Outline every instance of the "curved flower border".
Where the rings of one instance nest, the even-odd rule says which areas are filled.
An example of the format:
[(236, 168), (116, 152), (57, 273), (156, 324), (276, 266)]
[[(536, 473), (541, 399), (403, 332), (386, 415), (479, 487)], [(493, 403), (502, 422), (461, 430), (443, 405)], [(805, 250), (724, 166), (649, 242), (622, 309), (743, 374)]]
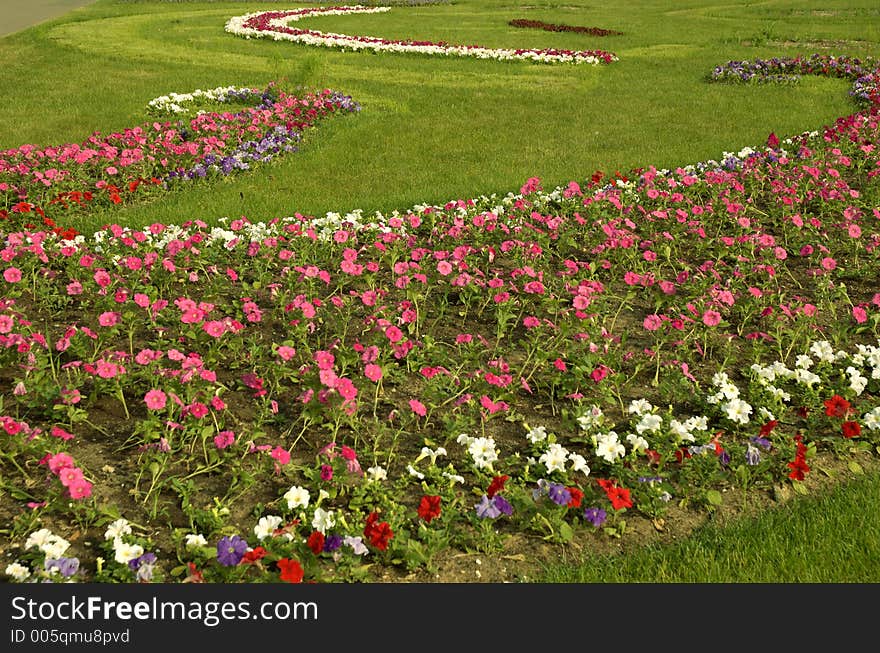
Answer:
[(231, 18), (226, 24), (225, 31), (247, 38), (271, 37), (275, 40), (286, 40), (313, 46), (336, 48), (344, 50), (371, 50), (377, 52), (391, 52), (470, 57), (501, 60), (527, 60), (544, 63), (605, 64), (619, 60), (615, 54), (600, 50), (577, 51), (560, 49), (494, 49), (476, 45), (452, 45), (442, 42), (402, 40), (390, 40), (369, 36), (354, 36), (294, 28), (287, 24), (306, 18), (318, 16), (388, 12), (390, 7), (368, 7), (357, 5), (349, 6), (308, 8), (293, 10), (255, 12)]

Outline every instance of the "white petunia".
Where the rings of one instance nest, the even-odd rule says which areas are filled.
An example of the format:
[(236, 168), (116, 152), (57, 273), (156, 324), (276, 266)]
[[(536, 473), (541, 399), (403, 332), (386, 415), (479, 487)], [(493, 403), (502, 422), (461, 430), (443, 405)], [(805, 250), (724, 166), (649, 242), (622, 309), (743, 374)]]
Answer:
[(120, 538), (116, 538), (113, 542), (115, 560), (121, 564), (126, 564), (130, 561), (140, 557), (144, 552), (143, 547), (137, 544), (131, 544), (126, 542)]
[(557, 443), (554, 443), (549, 445), (547, 450), (539, 457), (538, 461), (544, 465), (549, 473), (556, 471), (564, 472), (565, 468), (565, 464), (569, 453), (563, 446)]
[(373, 466), (367, 469), (366, 476), (368, 481), (381, 481), (387, 479), (387, 471), (383, 467), (379, 466)]
[(642, 415), (640, 420), (635, 428), (638, 434), (642, 434), (646, 432), (656, 432), (662, 424), (662, 417), (653, 413), (651, 413)]
[(5, 573), (17, 581), (24, 581), (31, 573), (27, 567), (17, 562), (15, 562), (8, 565), (5, 570)]
[(300, 507), (304, 508), (309, 505), (310, 498), (310, 494), (308, 490), (299, 486), (292, 486), (282, 497), (287, 501), (288, 509), (293, 510)]
[(333, 515), (333, 511), (326, 511), (318, 506), (315, 510), (311, 524), (314, 529), (324, 534), (335, 526), (335, 519)]
[(654, 407), (647, 400), (640, 398), (641, 399), (632, 400), (628, 407), (628, 413), (640, 415), (652, 411)]
[(543, 441), (547, 438), (547, 432), (545, 426), (539, 426), (532, 428), (527, 432), (526, 437), (529, 441), (533, 444)]
[(627, 442), (629, 443), (633, 451), (642, 452), (647, 451), (649, 447), (648, 441), (644, 438), (638, 435), (634, 434), (628, 434), (626, 437)]
[(498, 452), (495, 447), (494, 439), (483, 437), (473, 438), (468, 446), (468, 450), (474, 461), (475, 466), (480, 469), (492, 469), (492, 463), (498, 460)]
[(587, 463), (586, 459), (582, 455), (575, 453), (569, 453), (569, 459), (571, 462), (571, 467), (572, 471), (582, 472), (585, 476), (589, 476), (591, 470)]
[(132, 532), (131, 526), (127, 520), (123, 518), (120, 518), (109, 524), (104, 534), (105, 541), (110, 541), (127, 534), (131, 534)]
[(597, 435), (596, 455), (611, 463), (624, 456), (626, 452), (624, 447), (619, 441), (617, 433), (613, 431)]
[(723, 406), (727, 416), (730, 420), (739, 424), (747, 424), (753, 408), (745, 401), (737, 398), (732, 400)]
[(283, 520), (280, 516), (272, 515), (262, 516), (253, 529), (253, 530), (258, 540), (262, 540), (271, 535), (281, 524)]
[(184, 541), (186, 549), (192, 549), (197, 548), (204, 547), (208, 545), (207, 539), (203, 535), (199, 534), (187, 534)]

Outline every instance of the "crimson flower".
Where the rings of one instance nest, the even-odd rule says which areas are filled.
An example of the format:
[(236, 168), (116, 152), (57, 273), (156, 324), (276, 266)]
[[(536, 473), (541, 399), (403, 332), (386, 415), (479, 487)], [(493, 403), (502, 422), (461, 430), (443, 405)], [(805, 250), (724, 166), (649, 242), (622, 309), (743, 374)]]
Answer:
[(855, 421), (847, 421), (842, 424), (842, 433), (845, 438), (851, 438), (859, 436), (861, 432), (861, 427), (859, 423)]
[(843, 417), (849, 412), (851, 407), (850, 402), (839, 395), (836, 394), (829, 399), (824, 401), (825, 411), (825, 415), (832, 417)]
[(308, 537), (307, 544), (312, 551), (316, 556), (323, 551), (325, 540), (325, 536), (319, 531), (315, 531)]
[(422, 498), (418, 508), (418, 515), (428, 523), (434, 518), (439, 517), (441, 513), (441, 497), (425, 495)]
[(584, 496), (584, 492), (576, 487), (569, 487), (567, 488), (571, 495), (571, 499), (567, 502), (567, 507), (574, 508), (580, 507)]
[(263, 546), (258, 546), (253, 549), (245, 553), (239, 563), (242, 564), (253, 563), (261, 559), (266, 556), (268, 552)]
[(281, 558), (277, 563), (280, 570), (280, 580), (291, 583), (301, 583), (303, 579), (304, 573), (303, 569), (300, 563), (296, 560), (285, 558)]
[(379, 515), (377, 511), (373, 511), (367, 518), (364, 530), (364, 535), (370, 542), (375, 547), (380, 550), (386, 550), (389, 543), (393, 536), (393, 532), (388, 523), (384, 521), (378, 523)]
[(506, 481), (510, 479), (509, 475), (500, 475), (494, 477), (487, 489), (487, 496), (492, 499), (496, 493), (503, 492)]

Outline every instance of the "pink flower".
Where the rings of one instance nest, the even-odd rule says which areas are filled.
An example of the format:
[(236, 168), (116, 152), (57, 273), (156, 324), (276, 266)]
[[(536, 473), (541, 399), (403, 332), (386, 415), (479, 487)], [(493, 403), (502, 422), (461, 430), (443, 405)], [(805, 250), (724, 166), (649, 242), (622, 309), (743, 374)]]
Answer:
[(855, 306), (852, 310), (853, 317), (857, 323), (861, 324), (867, 321), (867, 312), (863, 307), (859, 306)]
[(15, 267), (9, 267), (4, 271), (3, 275), (5, 280), (9, 283), (16, 283), (20, 281), (22, 277), (21, 271)]
[(162, 390), (154, 389), (149, 391), (145, 394), (144, 399), (148, 409), (153, 410), (161, 410), (166, 406), (167, 396)]
[(592, 371), (590, 376), (595, 383), (599, 383), (607, 376), (609, 369), (606, 365), (600, 365)]
[(662, 318), (656, 314), (651, 314), (644, 318), (643, 325), (645, 329), (650, 331), (654, 331), (658, 329), (662, 326)]
[(74, 438), (74, 435), (61, 428), (57, 426), (53, 426), (49, 434), (54, 437), (59, 438), (66, 441)]
[(382, 368), (378, 365), (372, 363), (366, 365), (364, 371), (365, 376), (370, 380), (374, 382), (378, 382), (382, 378), (383, 374)]
[(314, 353), (314, 358), (320, 370), (328, 370), (332, 369), (335, 361), (335, 358), (331, 352), (321, 350)]
[(68, 453), (58, 453), (48, 458), (47, 463), (51, 472), (56, 475), (66, 468), (75, 466), (73, 458)]
[(524, 326), (528, 329), (534, 328), (540, 325), (540, 321), (537, 317), (531, 316), (526, 316), (523, 321)]
[(226, 332), (226, 325), (221, 321), (214, 320), (210, 321), (206, 321), (202, 324), (202, 328), (210, 337), (219, 338)]
[(287, 465), (290, 461), (290, 453), (286, 450), (279, 446), (277, 446), (268, 454), (274, 459), (281, 465)]
[(566, 372), (567, 370), (567, 366), (565, 362), (560, 358), (558, 358), (554, 361), (554, 365), (556, 369), (562, 372)]
[(496, 402), (490, 399), (487, 395), (483, 395), (480, 399), (481, 406), (487, 410), (491, 414), (505, 410), (510, 406), (505, 402), (500, 400)]
[(444, 260), (437, 263), (437, 269), (438, 273), (444, 276), (449, 275), (453, 271), (453, 267), (451, 263)]
[(719, 324), (721, 320), (721, 315), (716, 311), (710, 309), (705, 311), (702, 317), (702, 321), (706, 326), (713, 327)]
[(824, 257), (820, 263), (822, 267), (827, 271), (832, 271), (837, 267), (837, 263), (835, 259), (831, 257)]
[(425, 418), (427, 411), (425, 405), (421, 402), (415, 399), (410, 399), (409, 404), (410, 408), (418, 415)]
[(217, 433), (214, 439), (215, 446), (219, 449), (224, 449), (234, 443), (235, 437), (234, 432), (229, 430), (225, 430)]
[(209, 410), (207, 406), (203, 403), (199, 402), (193, 402), (192, 404), (186, 407), (187, 411), (194, 417), (199, 420), (209, 414)]
[(395, 343), (399, 342), (403, 337), (403, 332), (397, 327), (392, 325), (385, 328), (385, 335), (391, 343)]
[(285, 361), (289, 361), (296, 355), (296, 351), (293, 347), (282, 345), (277, 348), (277, 353), (281, 359)]
[(119, 312), (112, 312), (108, 311), (101, 314), (98, 319), (99, 325), (103, 327), (109, 327), (113, 326), (119, 322), (120, 316)]
[(92, 484), (88, 481), (83, 479), (79, 482), (72, 485), (68, 486), (68, 493), (72, 499), (82, 499), (91, 496)]
[(66, 487), (79, 484), (85, 479), (82, 471), (79, 467), (65, 467), (58, 473), (58, 477), (62, 484)]

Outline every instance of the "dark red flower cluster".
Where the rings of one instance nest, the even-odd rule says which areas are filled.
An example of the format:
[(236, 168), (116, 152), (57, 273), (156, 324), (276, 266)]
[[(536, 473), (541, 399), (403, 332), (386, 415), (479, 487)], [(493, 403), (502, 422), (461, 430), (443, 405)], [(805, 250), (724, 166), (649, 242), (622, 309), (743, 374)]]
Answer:
[(553, 32), (570, 32), (583, 33), (595, 36), (622, 35), (623, 32), (595, 27), (575, 26), (560, 24), (553, 24), (535, 20), (523, 19), (515, 19), (508, 22), (512, 26), (522, 28), (527, 28), (540, 29)]
[(794, 461), (788, 463), (788, 467), (792, 470), (789, 475), (790, 479), (803, 481), (806, 473), (810, 471), (810, 467), (806, 462), (806, 456), (807, 448), (803, 443), (803, 437), (798, 434), (795, 438), (797, 448)]
[(366, 539), (375, 547), (380, 550), (386, 550), (390, 541), (393, 537), (393, 532), (389, 525), (386, 521), (378, 522), (379, 516), (378, 511), (373, 511), (367, 518), (363, 534)]
[(418, 509), (418, 515), (428, 523), (433, 519), (440, 516), (441, 512), (441, 496), (424, 495), (421, 500)]
[(614, 510), (619, 510), (632, 507), (633, 503), (630, 497), (630, 491), (622, 487), (618, 486), (616, 480), (597, 479), (597, 482), (604, 491), (607, 497), (611, 503)]

